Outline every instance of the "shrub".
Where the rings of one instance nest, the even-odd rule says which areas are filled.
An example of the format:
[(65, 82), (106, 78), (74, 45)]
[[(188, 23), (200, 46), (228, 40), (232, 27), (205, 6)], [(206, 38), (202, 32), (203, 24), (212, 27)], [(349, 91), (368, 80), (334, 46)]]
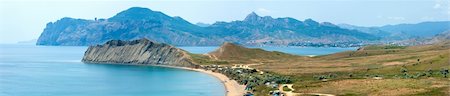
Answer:
[(403, 67), (402, 69), (401, 67), (400, 71), (403, 73), (407, 73), (409, 71), (407, 69)]
[(429, 77), (431, 77), (433, 74), (433, 72), (431, 68), (427, 70), (427, 74), (425, 74)]
[(449, 71), (447, 68), (442, 68), (444, 69), (441, 69), (440, 73), (446, 78), (448, 77)]
[(284, 90), (282, 91), (293, 91), (291, 89), (286, 86), (285, 85), (282, 89)]

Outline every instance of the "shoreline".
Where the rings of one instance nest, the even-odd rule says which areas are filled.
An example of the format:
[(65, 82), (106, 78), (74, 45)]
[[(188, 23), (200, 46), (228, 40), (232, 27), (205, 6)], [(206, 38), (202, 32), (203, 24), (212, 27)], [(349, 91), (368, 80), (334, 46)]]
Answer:
[[(212, 76), (220, 80), (220, 82), (224, 85), (225, 89), (225, 96), (242, 96), (246, 93), (245, 89), (245, 85), (241, 85), (234, 80), (231, 80), (226, 76), (220, 73), (209, 71), (201, 69), (192, 68), (188, 67), (173, 66), (165, 65), (139, 65), (135, 64), (117, 63), (99, 63), (102, 64), (120, 65), (143, 66), (153, 66), (162, 67), (179, 69), (186, 70), (195, 71), (207, 74)], [(81, 61), (85, 64), (100, 64), (98, 63), (93, 63), (85, 62)]]
[(246, 93), (245, 89), (245, 85), (241, 85), (234, 80), (231, 80), (226, 76), (220, 73), (209, 71), (201, 69), (190, 68), (188, 67), (183, 67), (171, 66), (155, 65), (158, 66), (163, 67), (174, 68), (188, 70), (195, 71), (207, 74), (212, 76), (220, 80), (220, 82), (224, 85), (225, 89), (225, 96), (242, 96)]

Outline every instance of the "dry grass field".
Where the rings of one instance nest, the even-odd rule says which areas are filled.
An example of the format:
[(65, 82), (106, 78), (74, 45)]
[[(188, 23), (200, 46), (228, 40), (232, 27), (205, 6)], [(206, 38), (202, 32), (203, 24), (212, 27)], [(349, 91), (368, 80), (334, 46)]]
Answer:
[(299, 56), (287, 54), (279, 52), (271, 52), (260, 49), (251, 49), (232, 44), (226, 44), (219, 49), (206, 55), (192, 55), (195, 62), (204, 62), (200, 64), (209, 64), (213, 63), (218, 64), (251, 64), (251, 67), (281, 75), (289, 76), (295, 78), (294, 88), (296, 93), (320, 93), (351, 96), (435, 96), (449, 96), (450, 79), (444, 77), (442, 73), (445, 69), (450, 69), (449, 57), (450, 53), (450, 41), (430, 45), (410, 46), (406, 47), (402, 46), (386, 45), (373, 45), (360, 48), (355, 51), (350, 51), (314, 57)]
[(353, 71), (357, 70), (362, 71), (377, 72), (378, 70), (395, 69), (402, 66), (410, 66), (418, 70), (427, 70), (430, 68), (436, 70), (438, 70), (443, 67), (450, 68), (448, 63), (448, 59), (450, 52), (450, 43), (447, 42), (434, 45), (417, 46), (409, 47), (403, 47), (375, 46), (370, 46), (362, 48), (357, 51), (351, 51), (339, 53), (328, 55), (309, 58), (298, 58), (287, 60), (280, 61), (275, 63), (270, 63), (264, 64), (257, 66), (253, 66), (259, 69), (265, 70), (287, 75), (298, 75), (312, 73), (342, 72), (343, 71)]
[(444, 86), (449, 84), (447, 80), (443, 80), (435, 78), (429, 78), (425, 79), (383, 79), (379, 80), (371, 79), (351, 79), (317, 83), (310, 85), (310, 88), (297, 88), (297, 92), (304, 93), (321, 93), (341, 95), (368, 96), (407, 96), (416, 95), (421, 96), (419, 95), (428, 96), (443, 96), (449, 92), (445, 93), (445, 90), (448, 90), (448, 86)]

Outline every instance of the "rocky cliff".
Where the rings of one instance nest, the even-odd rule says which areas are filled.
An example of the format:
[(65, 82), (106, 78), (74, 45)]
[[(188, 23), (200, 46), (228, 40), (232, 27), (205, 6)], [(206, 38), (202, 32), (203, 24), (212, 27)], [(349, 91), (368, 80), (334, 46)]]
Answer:
[(127, 41), (117, 40), (113, 40), (109, 41), (102, 45), (90, 46), (85, 53), (84, 57), (83, 57), (82, 61), (88, 63), (96, 63), (117, 64), (124, 64), (147, 65), (163, 65), (174, 66), (191, 67), (195, 66), (195, 65), (190, 58), (186, 51), (174, 47), (166, 44), (161, 43), (157, 43), (146, 39), (138, 39), (140, 40)]

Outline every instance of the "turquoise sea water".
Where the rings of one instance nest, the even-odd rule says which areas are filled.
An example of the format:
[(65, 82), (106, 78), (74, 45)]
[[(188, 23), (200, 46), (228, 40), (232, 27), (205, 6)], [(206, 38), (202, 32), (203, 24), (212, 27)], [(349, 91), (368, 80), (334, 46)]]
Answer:
[[(222, 96), (225, 94), (223, 86), (218, 79), (209, 75), (199, 72), (170, 68), (150, 66), (111, 65), (105, 64), (85, 64), (80, 61), (87, 47), (61, 46), (45, 46), (23, 45), (0, 45), (0, 96)], [(273, 51), (280, 51), (298, 55), (320, 55), (355, 49), (356, 48), (320, 48), (298, 47), (260, 47), (263, 49)], [(212, 51), (218, 47), (180, 47), (183, 49), (193, 53), (206, 53)]]
[(203, 73), (178, 69), (149, 66), (105, 65), (107, 64), (85, 64), (80, 61), (87, 47), (61, 47), (43, 46), (21, 45), (0, 45), (0, 96), (222, 96), (225, 94), (223, 86), (218, 79), (209, 75)]

